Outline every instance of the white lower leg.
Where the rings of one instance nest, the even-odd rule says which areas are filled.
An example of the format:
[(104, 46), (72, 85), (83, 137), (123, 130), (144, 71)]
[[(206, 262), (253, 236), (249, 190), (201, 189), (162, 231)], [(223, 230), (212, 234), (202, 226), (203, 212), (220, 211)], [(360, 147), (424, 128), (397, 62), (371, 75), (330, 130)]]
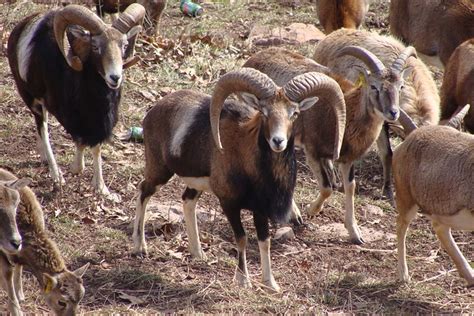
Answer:
[(443, 247), (449, 255), (454, 262), (460, 275), (466, 280), (469, 286), (474, 286), (474, 272), (470, 265), (465, 258), (458, 247), (453, 238), (451, 234), (451, 228), (435, 221), (433, 221), (433, 227)]
[(239, 286), (247, 288), (252, 287), (251, 282), (249, 276), (246, 260), (246, 251), (247, 239), (246, 235), (239, 240), (237, 240), (238, 256), (238, 265), (235, 272), (234, 280)]
[(61, 184), (65, 183), (64, 179), (57, 165), (51, 146), (49, 139), (48, 123), (48, 113), (44, 107), (42, 107), (43, 114), (44, 120), (42, 123), (40, 130), (40, 137), (42, 145), (42, 151), (46, 157), (47, 162), (49, 167), (50, 175), (55, 183)]
[(81, 173), (84, 169), (84, 151), (86, 146), (76, 143), (76, 150), (74, 158), (70, 166), (70, 169), (73, 174), (77, 174)]
[(315, 216), (320, 213), (324, 205), (324, 202), (330, 197), (332, 193), (332, 189), (324, 186), (324, 177), (322, 173), (321, 167), (320, 162), (314, 159), (308, 154), (307, 162), (311, 169), (313, 173), (317, 178), (320, 190), (320, 191), (316, 199), (310, 205), (308, 212), (309, 216)]
[(409, 224), (399, 216), (397, 219), (397, 241), (398, 269), (399, 279), (404, 282), (409, 282), (410, 280), (406, 258), (406, 237), (408, 226)]
[(302, 217), (301, 212), (293, 198), (292, 203), (290, 216), (291, 220), (292, 220), (296, 221), (300, 223), (303, 223), (303, 221)]
[(16, 294), (17, 299), (20, 301), (24, 301), (25, 299), (22, 283), (22, 270), (23, 270), (21, 265), (15, 265), (14, 269), (13, 278), (14, 287)]
[(92, 184), (93, 188), (101, 194), (105, 195), (109, 195), (110, 193), (107, 187), (104, 182), (102, 172), (101, 146), (101, 144), (98, 144), (92, 148), (93, 162), (94, 173), (92, 181)]
[(141, 189), (138, 195), (135, 213), (134, 228), (132, 237), (134, 244), (133, 253), (137, 255), (147, 255), (147, 247), (145, 237), (145, 221), (146, 207), (151, 197), (144, 198), (143, 204), (141, 201)]
[(192, 256), (199, 259), (205, 259), (205, 254), (203, 253), (200, 241), (198, 228), (196, 214), (196, 210), (195, 210), (198, 197), (192, 200), (188, 199), (183, 201), (183, 208), (185, 223), (189, 244), (189, 250)]
[(354, 175), (349, 173), (351, 173), (352, 164), (347, 164), (341, 163), (341, 172), (343, 176), (344, 182), (345, 204), (345, 226), (348, 231), (351, 242), (357, 244), (362, 244), (363, 240), (355, 217), (354, 206), (354, 202), (355, 188), (356, 184), (354, 179), (352, 179)]
[(262, 273), (262, 279), (263, 283), (274, 291), (279, 292), (280, 288), (276, 282), (272, 273), (271, 265), (270, 248), (271, 242), (269, 237), (264, 241), (258, 241), (259, 248), (261, 261)]

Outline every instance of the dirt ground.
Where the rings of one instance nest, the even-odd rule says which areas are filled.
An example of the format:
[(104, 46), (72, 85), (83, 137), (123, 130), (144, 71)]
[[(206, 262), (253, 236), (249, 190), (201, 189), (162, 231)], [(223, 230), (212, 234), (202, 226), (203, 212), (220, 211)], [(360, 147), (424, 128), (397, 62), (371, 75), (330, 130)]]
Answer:
[[(189, 18), (180, 13), (178, 1), (170, 1), (162, 19), (159, 39), (142, 38), (136, 46), (141, 62), (128, 71), (124, 87), (119, 122), (110, 143), (105, 145), (103, 171), (109, 189), (122, 197), (119, 203), (94, 194), (89, 185), (92, 178), (92, 158), (86, 155), (86, 170), (81, 176), (74, 176), (67, 170), (75, 151), (70, 137), (56, 121), (50, 119), (50, 132), (54, 153), (67, 182), (60, 192), (53, 192), (47, 166), (41, 164), (35, 148), (35, 129), (32, 116), (17, 94), (4, 51), (9, 32), (21, 18), (32, 12), (52, 8), (23, 1), (8, 5), (0, 5), (0, 33), (3, 37), (0, 58), (0, 165), (23, 177), (31, 177), (33, 187), (44, 209), (47, 226), (63, 254), (70, 269), (74, 269), (90, 261), (91, 265), (84, 277), (86, 293), (81, 305), (81, 313), (247, 313), (368, 313), (372, 314), (457, 313), (471, 313), (474, 309), (474, 292), (466, 289), (451, 260), (441, 248), (427, 219), (421, 216), (414, 221), (408, 235), (408, 263), (413, 282), (407, 285), (396, 281), (396, 251), (395, 224), (396, 210), (380, 198), (381, 166), (374, 150), (356, 165), (357, 194), (356, 201), (357, 217), (366, 241), (362, 247), (349, 244), (343, 224), (343, 194), (336, 193), (318, 217), (309, 219), (304, 212), (317, 193), (317, 182), (306, 164), (302, 153), (298, 153), (298, 182), (295, 198), (303, 212), (305, 226), (295, 228), (296, 237), (288, 241), (272, 241), (272, 261), (275, 277), (282, 289), (282, 293), (269, 293), (260, 284), (261, 273), (256, 236), (251, 214), (244, 212), (243, 221), (249, 236), (248, 257), (249, 271), (254, 286), (249, 289), (238, 288), (232, 281), (237, 262), (233, 234), (214, 196), (205, 193), (198, 203), (200, 235), (208, 261), (193, 260), (187, 249), (187, 239), (181, 212), (181, 195), (185, 185), (175, 177), (150, 202), (150, 219), (146, 227), (149, 256), (142, 259), (131, 256), (132, 243), (131, 236), (137, 188), (144, 168), (144, 149), (141, 143), (125, 142), (120, 139), (132, 126), (139, 126), (144, 115), (160, 97), (178, 89), (187, 88), (210, 92), (220, 75), (241, 66), (250, 55), (263, 48), (249, 44), (248, 37), (254, 25), (286, 26), (294, 22), (313, 24), (319, 27), (314, 2), (301, 1), (236, 1), (232, 4), (221, 1), (203, 3), (204, 13), (200, 18)], [(25, 274), (26, 301), (21, 305), (24, 311), (30, 313), (46, 313), (48, 309), (41, 297), (38, 285), (30, 273)], [(373, 0), (365, 27), (382, 33), (388, 33), (388, 1)], [(454, 232), (454, 237), (468, 260), (474, 260), (473, 233)], [(311, 57), (315, 42), (287, 46)], [(0, 291), (0, 312), (5, 313), (6, 293)], [(442, 70), (431, 68), (438, 83), (442, 75)]]

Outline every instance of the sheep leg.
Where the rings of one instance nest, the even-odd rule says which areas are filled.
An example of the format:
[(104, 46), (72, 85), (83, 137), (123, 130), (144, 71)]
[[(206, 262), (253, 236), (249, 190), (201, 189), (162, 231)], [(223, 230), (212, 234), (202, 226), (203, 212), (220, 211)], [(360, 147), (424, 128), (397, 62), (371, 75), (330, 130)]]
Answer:
[(356, 221), (354, 209), (354, 203), (355, 187), (356, 185), (354, 177), (354, 168), (352, 163), (340, 163), (340, 168), (343, 178), (344, 182), (345, 204), (345, 226), (349, 233), (351, 243), (361, 245), (364, 241), (361, 236), (361, 233)]
[(296, 203), (293, 198), (292, 201), (290, 217), (290, 221), (296, 226), (303, 225), (304, 223), (301, 212)]
[(458, 247), (452, 236), (451, 232), (451, 228), (433, 219), (432, 224), (435, 232), (443, 247), (452, 259), (454, 262), (460, 275), (467, 281), (469, 287), (474, 286), (474, 272), (470, 265), (465, 258)]
[(40, 154), (45, 156), (48, 163), (49, 170), (51, 178), (53, 179), (54, 185), (61, 185), (65, 183), (65, 181), (59, 169), (53, 153), (49, 139), (48, 122), (48, 113), (45, 107), (41, 104), (39, 100), (35, 99), (34, 103), (37, 102), (34, 107), (39, 109), (41, 107), (41, 116), (36, 111), (34, 112), (36, 124), (37, 124), (39, 138), (38, 136), (39, 143), (38, 146)]
[(307, 162), (312, 170), (314, 175), (317, 177), (318, 183), (320, 187), (320, 191), (318, 196), (316, 200), (311, 203), (309, 208), (308, 215), (311, 216), (315, 216), (320, 213), (324, 205), (324, 203), (331, 195), (333, 191), (332, 189), (330, 177), (328, 173), (329, 171), (323, 164), (321, 160), (316, 160), (309, 155), (307, 157)]
[(383, 129), (378, 137), (377, 142), (378, 154), (382, 162), (383, 170), (383, 180), (384, 182), (382, 190), (382, 195), (387, 198), (392, 206), (394, 206), (394, 198), (392, 182), (391, 173), (392, 175), (392, 159), (393, 153), (391, 147), (389, 135), (389, 127), (387, 123), (384, 123)]
[(238, 265), (236, 269), (234, 277), (234, 281), (240, 286), (246, 288), (252, 287), (248, 272), (246, 260), (246, 253), (247, 237), (241, 221), (240, 214), (241, 210), (234, 207), (230, 207), (222, 205), (225, 214), (233, 230), (236, 242), (238, 253)]
[(84, 163), (84, 157), (85, 145), (80, 144), (76, 142), (76, 152), (72, 162), (70, 166), (71, 173), (75, 174), (79, 174), (83, 171), (85, 166)]
[(92, 182), (93, 189), (103, 195), (110, 195), (110, 192), (105, 184), (104, 179), (103, 181), (102, 167), (101, 148), (101, 144), (99, 144), (91, 148), (93, 158), (93, 164), (94, 172)]
[(260, 254), (261, 263), (262, 271), (262, 281), (265, 286), (272, 290), (276, 292), (280, 292), (280, 287), (276, 282), (273, 275), (271, 267), (270, 247), (271, 243), (269, 233), (269, 229), (268, 218), (260, 215), (254, 212), (254, 222), (257, 232), (258, 242)]
[(18, 264), (14, 266), (14, 273), (13, 275), (14, 279), (13, 281), (17, 299), (21, 302), (25, 300), (24, 291), (23, 293), (22, 276), (23, 266)]
[(23, 315), (21, 311), (20, 305), (14, 289), (13, 272), (14, 274), (13, 267), (8, 260), (3, 254), (0, 254), (0, 262), (1, 280), (2, 286), (7, 293), (8, 299), (7, 307), (11, 315), (14, 316)]
[(206, 260), (206, 257), (202, 249), (200, 241), (198, 228), (196, 214), (196, 204), (203, 191), (197, 191), (197, 190), (186, 187), (185, 191), (182, 196), (183, 202), (183, 208), (187, 234), (189, 242), (189, 250), (192, 256), (199, 259)]
[(399, 279), (404, 282), (409, 282), (410, 280), (406, 258), (406, 238), (407, 232), (409, 225), (416, 215), (417, 213), (417, 208), (413, 205), (408, 207), (404, 205), (401, 201), (397, 200), (397, 207), (398, 211), (397, 222), (397, 239), (398, 269)]
[(139, 185), (139, 193), (138, 195), (135, 213), (134, 228), (132, 238), (134, 243), (134, 247), (132, 253), (133, 255), (141, 257), (148, 254), (146, 242), (145, 237), (145, 226), (146, 218), (145, 220), (146, 208), (148, 203), (151, 197), (155, 192), (161, 188), (161, 185), (155, 185), (144, 179)]

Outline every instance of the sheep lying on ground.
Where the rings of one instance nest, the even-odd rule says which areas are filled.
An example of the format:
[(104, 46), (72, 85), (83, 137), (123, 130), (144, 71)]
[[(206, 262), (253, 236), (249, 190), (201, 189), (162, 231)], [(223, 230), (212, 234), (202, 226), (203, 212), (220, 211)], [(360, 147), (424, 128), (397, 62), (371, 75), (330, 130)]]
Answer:
[(467, 282), (468, 286), (474, 286), (474, 272), (469, 263), (464, 257), (457, 246), (451, 234), (451, 229), (474, 231), (474, 195), (473, 191), (474, 183), (474, 136), (469, 134), (460, 132), (450, 126), (425, 126), (415, 130), (395, 149), (393, 157), (393, 170), (396, 193), (396, 201), (398, 213), (397, 222), (398, 256), (398, 268), (400, 280), (410, 281), (406, 259), (406, 235), (408, 226), (419, 211), (430, 218), (436, 234), (442, 245), (454, 262), (460, 274)]
[[(84, 288), (82, 282), (82, 277), (89, 265), (88, 263), (74, 271), (68, 270), (60, 253), (54, 241), (49, 237), (45, 227), (42, 209), (33, 192), (28, 187), (24, 187), (19, 190), (21, 200), (18, 207), (17, 220), (18, 228), (23, 240), (23, 245), (20, 251), (14, 255), (0, 250), (0, 275), (2, 287), (6, 290), (9, 298), (8, 309), (12, 315), (21, 315), (20, 301), (24, 300), (22, 281), (22, 270), (25, 266), (36, 278), (41, 288), (45, 301), (56, 315), (74, 315), (80, 302), (84, 295)], [(0, 181), (16, 181), (16, 177), (6, 170), (0, 169)]]

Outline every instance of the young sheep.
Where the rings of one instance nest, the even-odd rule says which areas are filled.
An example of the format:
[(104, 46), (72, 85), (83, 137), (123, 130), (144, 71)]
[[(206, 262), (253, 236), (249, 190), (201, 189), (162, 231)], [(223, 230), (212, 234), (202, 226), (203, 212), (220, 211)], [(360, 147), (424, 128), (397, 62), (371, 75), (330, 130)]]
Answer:
[[(449, 60), (446, 67), (441, 88), (441, 120), (449, 119), (458, 108), (466, 104), (474, 104), (474, 38), (463, 43), (454, 51)], [(464, 125), (467, 131), (474, 134), (474, 110), (472, 107), (464, 119)]]
[[(199, 238), (195, 210), (197, 201), (203, 191), (213, 192), (217, 196), (234, 233), (238, 250), (238, 266), (234, 278), (241, 286), (250, 286), (246, 260), (247, 237), (240, 219), (241, 208), (252, 210), (258, 239), (264, 284), (276, 291), (280, 291), (271, 271), (270, 254), (269, 220), (284, 221), (289, 215), (296, 178), (296, 163), (294, 155), (294, 138), (292, 134), (292, 125), (298, 114), (314, 105), (319, 97), (324, 97), (331, 101), (334, 125), (329, 127), (335, 136), (331, 157), (338, 157), (345, 125), (345, 107), (342, 93), (336, 82), (325, 75), (312, 72), (295, 78), (282, 87), (278, 87), (269, 77), (254, 69), (245, 68), (225, 74), (217, 83), (212, 98), (205, 94), (188, 90), (181, 90), (164, 97), (148, 112), (143, 122), (146, 165), (144, 179), (139, 186), (139, 190), (133, 236), (135, 254), (141, 255), (147, 252), (144, 231), (146, 206), (151, 196), (176, 173), (187, 185), (183, 195), (183, 206), (190, 251), (192, 255), (198, 258), (204, 257)], [(232, 93), (239, 93), (245, 103), (225, 100)]]
[(420, 0), (391, 0), (390, 5), (390, 30), (392, 34), (415, 46), (417, 50), (425, 54), (430, 55), (438, 54), (444, 65), (448, 62), (450, 56), (457, 46), (468, 39), (474, 37), (474, 2), (471, 0), (434, 0), (430, 1)]
[(317, 0), (317, 12), (320, 23), (327, 35), (328, 34), (335, 30), (343, 27), (356, 29), (361, 25), (369, 8), (369, 0)]
[[(82, 282), (82, 277), (88, 268), (89, 264), (83, 266), (74, 271), (69, 271), (65, 265), (62, 257), (54, 241), (49, 237), (45, 227), (42, 209), (33, 192), (27, 187), (19, 188), (20, 200), (17, 216), (18, 228), (23, 239), (23, 246), (19, 252), (15, 254), (0, 251), (0, 272), (1, 284), (7, 292), (9, 300), (8, 309), (12, 315), (21, 315), (20, 303), (24, 298), (22, 283), (22, 270), (25, 266), (37, 278), (46, 302), (56, 315), (75, 315), (78, 305), (84, 294), (84, 288)], [(16, 177), (6, 170), (0, 169), (0, 181), (17, 181)]]
[(406, 259), (406, 237), (408, 226), (419, 210), (430, 218), (437, 237), (454, 262), (460, 274), (467, 282), (468, 286), (474, 286), (474, 272), (469, 263), (463, 256), (451, 235), (451, 229), (474, 231), (474, 195), (472, 191), (474, 183), (474, 156), (472, 150), (474, 146), (474, 136), (460, 132), (450, 126), (425, 126), (414, 131), (395, 149), (393, 159), (393, 168), (398, 215), (397, 219), (398, 265), (399, 278), (403, 281), (410, 281)]
[[(327, 66), (337, 74), (341, 75), (354, 82), (358, 80), (360, 67), (367, 67), (359, 60), (351, 56), (342, 56), (338, 53), (347, 46), (354, 45), (361, 46), (376, 55), (388, 68), (406, 47), (399, 41), (392, 37), (379, 35), (368, 31), (357, 31), (345, 29), (341, 29), (330, 34), (315, 47), (314, 59), (323, 65)], [(410, 58), (406, 61), (405, 84), (400, 96), (400, 107), (421, 126), (426, 125), (435, 125), (439, 123), (440, 110), (439, 106), (440, 100), (438, 90), (430, 72), (426, 65), (420, 59)], [(383, 165), (383, 195), (393, 202), (393, 193), (391, 177), (391, 169), (392, 153), (388, 133), (388, 126), (386, 125), (377, 142), (378, 151)], [(397, 132), (403, 128), (395, 124), (390, 124), (391, 128), (395, 125)]]
[[(362, 48), (349, 46), (339, 51), (340, 55), (350, 55), (360, 60), (369, 68), (370, 72), (363, 67), (359, 68), (364, 79), (360, 85), (354, 86), (346, 80), (337, 75), (333, 75), (340, 85), (343, 91), (346, 104), (346, 128), (343, 140), (340, 156), (338, 160), (343, 179), (345, 195), (345, 225), (349, 233), (351, 243), (362, 244), (363, 240), (355, 218), (354, 209), (354, 203), (355, 183), (353, 162), (364, 155), (377, 138), (383, 125), (384, 121), (392, 122), (398, 120), (399, 110), (399, 99), (400, 89), (404, 86), (403, 73), (403, 68), (408, 58), (414, 55), (414, 48), (408, 48), (401, 53), (393, 63), (390, 68), (386, 68), (376, 56)], [(329, 117), (327, 111), (319, 111), (315, 109), (310, 109), (302, 114), (295, 122), (295, 133), (296, 145), (304, 148), (308, 163), (316, 176), (320, 187), (320, 193), (317, 199), (310, 206), (309, 215), (315, 215), (321, 211), (325, 201), (332, 193), (332, 174), (329, 149), (332, 145), (331, 127), (335, 121)], [(283, 49), (271, 48), (253, 55), (243, 66), (255, 68), (265, 73), (279, 85), (284, 85), (296, 75), (322, 67), (312, 60)], [(321, 107), (331, 107), (329, 100), (323, 100)], [(294, 208), (296, 218), (300, 217), (298, 208)]]
[[(20, 196), (18, 191), (30, 183), (29, 179), (16, 179), (5, 181), (7, 180), (0, 179), (0, 251), (7, 253), (16, 253), (21, 249), (22, 239), (19, 233), (16, 220), (17, 208), (20, 201)], [(0, 168), (0, 172), (4, 169)]]
[(146, 31), (148, 35), (152, 35), (156, 36), (158, 33), (158, 28), (160, 19), (163, 12), (166, 6), (166, 0), (94, 0), (96, 7), (97, 14), (102, 17), (104, 16), (104, 13), (111, 14), (113, 19), (116, 19), (115, 14), (122, 12), (130, 5), (133, 3), (138, 3), (144, 6), (146, 13), (146, 17), (144, 22)]
[[(22, 20), (13, 30), (8, 41), (8, 56), (10, 67), (20, 95), (34, 116), (37, 127), (38, 147), (42, 160), (48, 162), (51, 176), (55, 184), (64, 182), (51, 148), (48, 132), (48, 112), (54, 115), (74, 140), (77, 150), (70, 170), (74, 173), (80, 173), (84, 167), (84, 148), (91, 145), (94, 161), (93, 187), (104, 195), (109, 193), (102, 177), (101, 144), (110, 137), (118, 118), (118, 108), (120, 101), (123, 69), (133, 63), (132, 53), (135, 39), (141, 27), (136, 24), (144, 18), (144, 8), (138, 4), (132, 4), (111, 27), (107, 25), (91, 11), (78, 5), (71, 5), (59, 10), (54, 10), (41, 14), (34, 14)], [(71, 25), (78, 25), (84, 28), (72, 28)]]

